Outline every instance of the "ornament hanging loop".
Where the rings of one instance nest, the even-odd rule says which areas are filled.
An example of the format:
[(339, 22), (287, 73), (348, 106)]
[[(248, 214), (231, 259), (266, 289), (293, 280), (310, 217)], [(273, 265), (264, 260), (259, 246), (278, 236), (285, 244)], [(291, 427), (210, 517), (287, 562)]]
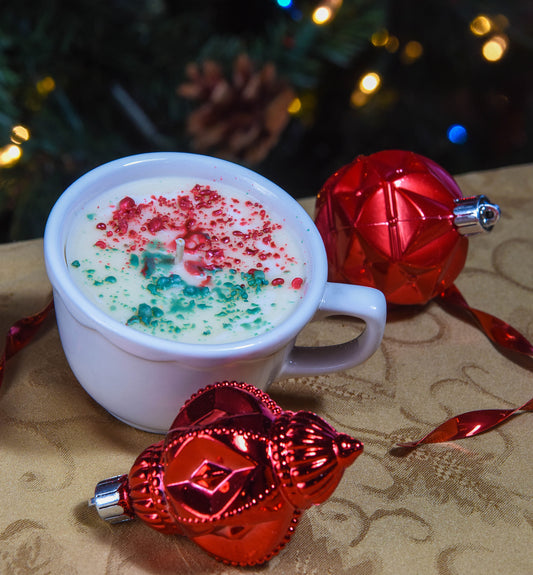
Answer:
[(462, 235), (472, 235), (483, 232), (490, 232), (501, 216), (501, 211), (498, 205), (491, 203), (489, 199), (483, 195), (476, 196), (458, 199), (455, 200), (455, 207), (453, 211), (454, 217), (454, 223), (458, 232)]

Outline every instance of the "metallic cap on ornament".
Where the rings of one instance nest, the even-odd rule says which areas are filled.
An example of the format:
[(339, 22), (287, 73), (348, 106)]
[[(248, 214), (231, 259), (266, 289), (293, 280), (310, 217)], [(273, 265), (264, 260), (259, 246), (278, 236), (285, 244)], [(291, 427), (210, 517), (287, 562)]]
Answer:
[(124, 491), (126, 487), (127, 479), (127, 475), (120, 475), (100, 481), (96, 486), (94, 497), (89, 500), (89, 506), (95, 507), (100, 517), (110, 523), (119, 523), (133, 519), (132, 515), (127, 513), (124, 507), (119, 503), (124, 501)]
[(478, 196), (468, 197), (455, 200), (455, 208), (453, 209), (454, 219), (454, 223), (458, 232), (462, 235), (472, 235), (484, 232), (490, 232), (501, 216), (501, 211), (499, 207), (491, 202), (487, 197), (483, 195)]

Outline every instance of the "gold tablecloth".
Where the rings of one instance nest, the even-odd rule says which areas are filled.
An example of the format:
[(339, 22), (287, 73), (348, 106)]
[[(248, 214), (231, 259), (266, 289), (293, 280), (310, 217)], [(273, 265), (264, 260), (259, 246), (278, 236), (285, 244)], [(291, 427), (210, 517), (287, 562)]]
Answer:
[[(266, 565), (246, 573), (378, 575), (383, 574), (529, 574), (533, 572), (533, 414), (522, 414), (487, 434), (453, 443), (426, 445), (405, 454), (393, 448), (398, 441), (416, 439), (449, 417), (472, 409), (517, 407), (533, 396), (532, 372), (498, 352), (477, 328), (450, 314), (433, 302), (419, 310), (407, 309), (389, 315), (383, 343), (377, 353), (363, 365), (343, 373), (278, 382), (270, 387), (271, 396), (286, 409), (309, 409), (365, 443), (365, 453), (349, 468), (334, 495), (325, 503), (306, 512), (289, 546)], [(114, 526), (104, 523), (87, 503), (98, 480), (128, 471), (137, 455), (160, 437), (133, 429), (111, 417), (84, 392), (67, 365), (52, 316), (34, 341), (7, 363), (6, 376), (0, 394), (0, 574), (171, 574), (236, 573), (244, 571), (218, 563), (185, 538), (159, 534), (139, 521)], [(467, 264), (455, 283), (471, 305), (505, 320), (533, 341), (533, 164), (465, 175), (456, 178), (465, 195), (485, 194), (502, 208), (503, 218), (492, 233), (471, 238)], [(50, 287), (44, 270), (41, 239), (0, 246), (0, 333), (4, 333), (13, 322), (40, 309), (50, 297)], [(301, 343), (327, 343), (350, 337), (352, 328), (335, 319), (310, 325), (301, 336)], [(312, 212), (315, 200), (302, 202)]]

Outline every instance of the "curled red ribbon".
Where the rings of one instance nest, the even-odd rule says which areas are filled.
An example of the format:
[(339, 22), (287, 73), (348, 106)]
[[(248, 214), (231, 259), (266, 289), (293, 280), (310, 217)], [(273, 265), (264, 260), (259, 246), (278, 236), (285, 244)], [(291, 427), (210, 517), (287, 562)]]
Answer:
[[(505, 350), (519, 353), (533, 360), (533, 347), (529, 341), (514, 328), (505, 322), (483, 311), (471, 308), (456, 286), (452, 285), (440, 294), (437, 298), (438, 303), (454, 311), (463, 313), (479, 327), (491, 341), (495, 345)], [(437, 427), (424, 437), (416, 441), (397, 444), (401, 447), (414, 448), (421, 444), (451, 441), (471, 437), (487, 431), (521, 412), (533, 411), (533, 398), (519, 408), (502, 410), (494, 409), (480, 410), (467, 412), (449, 419)]]
[[(458, 415), (444, 422), (422, 438), (415, 441), (397, 444), (401, 447), (412, 448), (422, 444), (452, 441), (471, 437), (487, 431), (521, 412), (533, 412), (533, 398), (525, 404), (515, 409), (492, 409), (472, 411)], [(470, 307), (460, 292), (454, 285), (438, 296), (437, 301), (446, 307), (450, 307), (455, 311), (461, 311), (470, 316), (494, 344), (507, 350), (519, 353), (533, 359), (533, 347), (527, 339), (509, 324), (487, 313)], [(9, 328), (3, 352), (0, 358), (0, 389), (3, 381), (6, 361), (28, 344), (36, 334), (41, 325), (52, 311), (54, 306), (52, 299), (42, 310), (32, 315), (19, 320)]]
[(41, 325), (45, 320), (54, 308), (52, 299), (42, 310), (33, 315), (22, 318), (10, 327), (7, 333), (4, 349), (0, 359), (0, 389), (3, 382), (6, 361), (28, 344), (36, 334)]
[(520, 408), (503, 410), (491, 409), (467, 412), (452, 418), (443, 423), (424, 437), (416, 441), (397, 444), (401, 447), (413, 448), (421, 444), (453, 441), (458, 439), (462, 439), (474, 436), (486, 431), (498, 425), (512, 416), (521, 412), (529, 411), (533, 411), (533, 398)]
[(440, 294), (437, 298), (437, 302), (444, 307), (450, 308), (454, 311), (461, 312), (474, 321), (485, 334), (494, 344), (507, 350), (520, 353), (533, 358), (533, 345), (519, 332), (507, 323), (483, 311), (470, 307), (466, 300), (456, 286), (452, 285)]

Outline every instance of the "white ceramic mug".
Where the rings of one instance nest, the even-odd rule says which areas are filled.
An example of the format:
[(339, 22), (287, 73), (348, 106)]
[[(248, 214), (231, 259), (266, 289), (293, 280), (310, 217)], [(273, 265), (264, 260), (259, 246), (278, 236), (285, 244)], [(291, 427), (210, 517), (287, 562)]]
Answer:
[[(274, 380), (291, 377), (323, 374), (350, 368), (366, 360), (380, 346), (386, 319), (386, 303), (382, 293), (372, 288), (327, 282), (327, 260), (322, 240), (312, 220), (298, 202), (272, 182), (244, 167), (212, 157), (181, 153), (150, 153), (119, 159), (96, 168), (75, 181), (60, 197), (50, 213), (44, 236), (44, 254), (47, 273), (53, 287), (56, 317), (61, 340), (67, 360), (78, 381), (95, 400), (118, 419), (143, 430), (165, 433), (184, 402), (196, 391), (217, 381), (244, 381), (264, 390)], [(280, 213), (296, 235), (302, 239), (308, 274), (305, 295), (289, 318), (261, 335), (233, 343), (215, 344), (180, 343), (140, 332), (111, 318), (87, 299), (75, 284), (68, 269), (65, 252), (73, 217), (87, 201), (120, 184), (150, 178), (182, 175), (228, 182), (233, 186), (245, 188), (265, 206)], [(322, 347), (295, 347), (296, 337), (309, 321), (333, 315), (343, 315), (362, 319), (366, 325), (364, 331), (351, 341)]]

